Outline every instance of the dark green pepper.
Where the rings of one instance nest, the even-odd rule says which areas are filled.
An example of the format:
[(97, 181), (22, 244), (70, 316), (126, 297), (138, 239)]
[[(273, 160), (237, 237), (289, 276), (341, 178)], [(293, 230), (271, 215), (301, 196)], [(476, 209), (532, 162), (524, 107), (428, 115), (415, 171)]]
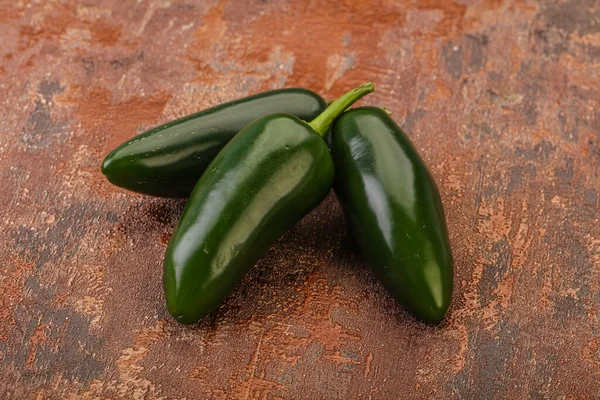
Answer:
[(309, 124), (293, 116), (285, 114), (273, 114), (254, 121), (236, 135), (216, 157), (194, 187), (179, 223), (169, 242), (165, 257), (163, 279), (166, 301), (169, 312), (181, 323), (194, 323), (204, 315), (216, 309), (237, 285), (244, 275), (278, 238), (321, 202), (331, 189), (334, 177), (334, 167), (328, 147), (322, 137), (337, 116), (358, 99), (373, 90), (373, 84), (365, 84), (341, 97)]
[(187, 197), (203, 172), (216, 155), (233, 137), (239, 131), (255, 119), (275, 113), (284, 113), (293, 115), (303, 120), (310, 121), (325, 109), (326, 102), (314, 92), (304, 89), (280, 89), (266, 92), (223, 104), (156, 127), (129, 140), (112, 151), (103, 161), (102, 171), (109, 181), (117, 186), (139, 193), (165, 197)]
[(385, 285), (414, 315), (427, 322), (438, 323), (444, 318), (451, 302), (453, 282), (453, 264), (443, 207), (438, 189), (431, 174), (409, 139), (384, 110), (372, 107), (363, 107), (347, 111), (336, 120), (332, 131), (331, 150), (336, 172), (334, 190), (348, 220), (353, 234), (368, 262)]

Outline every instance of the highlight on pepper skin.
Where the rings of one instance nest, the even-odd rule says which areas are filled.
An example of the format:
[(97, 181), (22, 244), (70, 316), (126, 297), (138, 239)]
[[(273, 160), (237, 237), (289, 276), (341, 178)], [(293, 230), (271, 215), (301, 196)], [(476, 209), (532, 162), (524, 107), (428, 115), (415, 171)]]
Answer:
[(219, 152), (238, 132), (255, 119), (279, 112), (293, 115), (301, 119), (310, 121), (325, 109), (326, 103), (319, 95), (307, 89), (291, 88), (268, 91), (219, 105), (159, 126), (138, 135), (123, 143), (106, 156), (102, 164), (102, 172), (112, 184), (134, 192), (163, 197), (188, 197), (199, 178)]
[(368, 263), (390, 292), (417, 317), (427, 322), (438, 323), (444, 318), (451, 304), (453, 280), (453, 264), (442, 203), (437, 186), (423, 161), (408, 138), (384, 110), (373, 107), (361, 107), (345, 112), (334, 124), (331, 140), (331, 149), (336, 171), (334, 189), (340, 203), (349, 219), (351, 229)]
[(335, 119), (357, 100), (373, 91), (373, 84), (367, 83), (343, 95), (309, 123), (287, 114), (273, 114), (254, 121), (236, 135), (215, 158), (194, 188), (178, 225), (168, 245), (164, 263), (163, 280), (166, 301), (170, 313), (180, 322), (193, 323), (219, 306), (248, 271), (279, 237), (319, 204), (331, 190), (334, 177), (333, 159), (323, 137)]

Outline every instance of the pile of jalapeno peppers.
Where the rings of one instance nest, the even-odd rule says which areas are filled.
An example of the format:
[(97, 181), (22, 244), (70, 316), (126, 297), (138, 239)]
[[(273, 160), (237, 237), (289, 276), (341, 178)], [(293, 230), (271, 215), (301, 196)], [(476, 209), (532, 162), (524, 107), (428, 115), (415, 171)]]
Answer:
[[(246, 273), (277, 239), (320, 203), (333, 188), (347, 218), (352, 232), (368, 263), (390, 292), (416, 316), (426, 322), (440, 323), (450, 306), (453, 282), (453, 267), (443, 207), (437, 187), (429, 171), (409, 139), (384, 110), (372, 107), (348, 108), (362, 97), (373, 91), (373, 84), (366, 83), (348, 92), (328, 106), (318, 94), (304, 89), (282, 89), (267, 92), (224, 104), (165, 124), (138, 135), (115, 149), (103, 160), (102, 171), (111, 183), (135, 192), (164, 197), (189, 197), (182, 216), (169, 242), (164, 261), (163, 284), (168, 311), (180, 322), (190, 324), (216, 309), (238, 284)], [(323, 137), (331, 129), (328, 146)]]

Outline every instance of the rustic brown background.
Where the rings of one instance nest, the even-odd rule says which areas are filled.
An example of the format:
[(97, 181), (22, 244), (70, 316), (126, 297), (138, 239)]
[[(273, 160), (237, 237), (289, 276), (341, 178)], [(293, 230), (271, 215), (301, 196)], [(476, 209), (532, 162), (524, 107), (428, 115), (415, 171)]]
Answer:
[[(600, 2), (596, 0), (543, 0), (265, 1), (118, 0), (0, 2), (0, 398), (269, 399), (407, 399), (600, 398), (600, 232), (598, 202), (600, 183)], [(377, 91), (362, 104), (386, 105), (412, 138), (430, 166), (443, 194), (456, 264), (454, 305), (446, 321), (438, 327), (424, 325), (407, 314), (372, 276), (349, 236), (333, 195), (272, 247), (219, 311), (191, 329), (177, 324), (166, 313), (161, 290), (161, 256), (185, 202), (131, 194), (107, 184), (98, 167), (104, 155), (122, 141), (151, 126), (240, 96), (278, 87), (306, 86), (331, 98), (366, 80), (373, 80)]]

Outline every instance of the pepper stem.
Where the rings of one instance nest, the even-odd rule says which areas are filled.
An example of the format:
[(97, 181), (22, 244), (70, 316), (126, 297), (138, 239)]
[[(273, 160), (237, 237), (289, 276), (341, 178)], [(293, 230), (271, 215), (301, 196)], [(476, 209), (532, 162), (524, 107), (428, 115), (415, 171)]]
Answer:
[(346, 93), (336, 100), (330, 103), (326, 109), (312, 121), (308, 124), (322, 137), (326, 134), (334, 120), (345, 111), (345, 110), (364, 96), (374, 91), (374, 86), (372, 82), (367, 82)]

